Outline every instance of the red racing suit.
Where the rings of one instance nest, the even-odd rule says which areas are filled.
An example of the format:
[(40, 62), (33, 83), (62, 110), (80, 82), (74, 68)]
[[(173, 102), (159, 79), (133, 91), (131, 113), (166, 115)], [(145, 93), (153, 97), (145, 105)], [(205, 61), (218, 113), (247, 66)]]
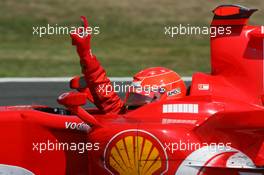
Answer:
[[(82, 72), (87, 86), (83, 88), (77, 87), (78, 90), (86, 93), (89, 100), (95, 104), (98, 109), (104, 113), (110, 114), (110, 113), (114, 114), (121, 113), (126, 109), (124, 103), (116, 93), (115, 93), (110, 80), (109, 80), (104, 69), (96, 58), (91, 52), (90, 44), (91, 34), (80, 36), (80, 33), (84, 31), (79, 30), (75, 33), (71, 33), (72, 44), (76, 46), (78, 54), (80, 58), (80, 63), (82, 68)], [(79, 81), (81, 77), (75, 77), (71, 82), (71, 87), (74, 87), (74, 81)], [(88, 23), (85, 17), (81, 17), (84, 23), (85, 30), (88, 26)]]

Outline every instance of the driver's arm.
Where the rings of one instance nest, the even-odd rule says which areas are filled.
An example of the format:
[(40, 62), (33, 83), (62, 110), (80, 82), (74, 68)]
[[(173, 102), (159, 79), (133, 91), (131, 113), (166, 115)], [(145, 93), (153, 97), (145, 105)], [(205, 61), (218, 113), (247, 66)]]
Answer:
[[(104, 69), (96, 58), (96, 56), (91, 53), (90, 44), (90, 40), (91, 36), (90, 34), (82, 37), (78, 34), (82, 31), (77, 31), (76, 33), (72, 33), (71, 36), (73, 45), (75, 45), (77, 49), (78, 54), (80, 58), (80, 62), (82, 67), (82, 72), (90, 92), (92, 95), (94, 103), (99, 109), (105, 113), (120, 113), (124, 108), (124, 104), (117, 94), (113, 90), (112, 84), (109, 79), (106, 75), (106, 73)], [(81, 17), (84, 23), (84, 28), (88, 27), (87, 21), (85, 17)]]

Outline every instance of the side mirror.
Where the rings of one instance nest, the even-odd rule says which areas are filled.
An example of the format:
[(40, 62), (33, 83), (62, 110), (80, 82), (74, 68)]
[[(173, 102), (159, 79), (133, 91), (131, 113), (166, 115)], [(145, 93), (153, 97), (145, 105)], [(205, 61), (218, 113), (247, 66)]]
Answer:
[(76, 76), (70, 80), (70, 88), (73, 89), (78, 89), (76, 90), (81, 89), (85, 89), (87, 86), (85, 79), (82, 75), (82, 77), (78, 76)]
[(73, 107), (82, 106), (86, 104), (86, 94), (77, 92), (68, 92), (61, 94), (58, 98), (57, 100), (59, 104), (63, 105), (67, 107)]
[(59, 96), (57, 100), (59, 104), (63, 105), (67, 108), (74, 114), (75, 114), (85, 122), (92, 125), (99, 127), (102, 125), (95, 119), (95, 117), (90, 114), (85, 110), (80, 106), (82, 106), (86, 104), (86, 101), (87, 97), (85, 93), (75, 92), (66, 92)]

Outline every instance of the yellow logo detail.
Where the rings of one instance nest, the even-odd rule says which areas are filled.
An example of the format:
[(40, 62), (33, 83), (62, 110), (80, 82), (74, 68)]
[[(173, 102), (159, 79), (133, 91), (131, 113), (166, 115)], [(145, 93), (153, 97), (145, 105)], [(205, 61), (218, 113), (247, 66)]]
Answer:
[(109, 151), (106, 156), (106, 164), (107, 168), (112, 174), (127, 175), (144, 175), (161, 174), (166, 168), (167, 163), (164, 159), (164, 150), (160, 145), (156, 143), (157, 141), (150, 137), (144, 137), (142, 134), (138, 135), (133, 133), (113, 140), (111, 145), (109, 147)]

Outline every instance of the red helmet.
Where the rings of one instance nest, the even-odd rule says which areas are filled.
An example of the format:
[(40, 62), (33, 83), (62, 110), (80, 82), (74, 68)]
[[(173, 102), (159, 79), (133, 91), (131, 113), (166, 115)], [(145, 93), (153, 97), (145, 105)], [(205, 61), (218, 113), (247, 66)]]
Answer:
[(184, 82), (178, 74), (172, 70), (162, 67), (154, 67), (152, 68), (148, 68), (139, 72), (133, 77), (133, 81), (128, 93), (126, 95), (126, 99), (125, 101), (127, 106), (141, 106), (148, 103), (156, 101), (161, 101), (171, 99), (177, 99), (186, 96), (186, 87)]

